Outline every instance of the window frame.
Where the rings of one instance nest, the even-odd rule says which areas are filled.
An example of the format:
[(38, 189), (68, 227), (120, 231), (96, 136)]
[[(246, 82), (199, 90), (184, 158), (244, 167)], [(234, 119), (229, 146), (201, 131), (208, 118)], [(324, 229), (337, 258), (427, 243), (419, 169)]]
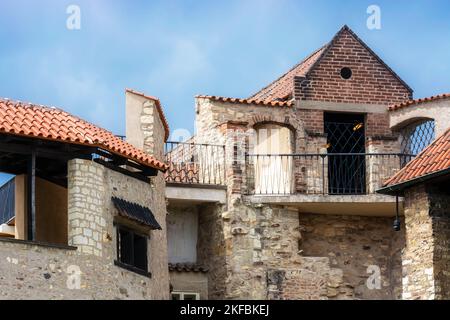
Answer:
[[(114, 261), (114, 265), (141, 275), (146, 277), (151, 278), (152, 276), (151, 272), (149, 272), (148, 267), (149, 262), (148, 251), (148, 241), (151, 237), (148, 235), (143, 233), (119, 223), (113, 223), (116, 230), (116, 258)], [(131, 250), (132, 264), (128, 264), (121, 261), (120, 238), (120, 230), (130, 233), (133, 237), (133, 241), (131, 241)], [(134, 255), (135, 257), (134, 242), (134, 237), (137, 236), (145, 239), (145, 254), (146, 268), (142, 269), (135, 266), (135, 262)]]
[(190, 300), (192, 301), (199, 301), (200, 299), (200, 293), (196, 292), (192, 292), (178, 291), (175, 291), (171, 292), (171, 298), (173, 301), (173, 295), (177, 295), (181, 298), (177, 301), (189, 301), (189, 300), (185, 300), (184, 297), (186, 295), (190, 295), (195, 296), (195, 300)]

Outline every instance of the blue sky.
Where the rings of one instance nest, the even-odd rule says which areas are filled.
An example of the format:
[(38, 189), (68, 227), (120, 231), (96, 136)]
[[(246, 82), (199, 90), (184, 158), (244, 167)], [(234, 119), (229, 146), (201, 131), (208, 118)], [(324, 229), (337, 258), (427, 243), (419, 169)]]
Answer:
[[(124, 134), (124, 88), (130, 87), (161, 98), (172, 129), (179, 128), (193, 130), (194, 108), (194, 94), (210, 94), (237, 97), (245, 97), (267, 84), (311, 52), (331, 39), (343, 24), (347, 24), (365, 41), (403, 78), (412, 86), (417, 97), (450, 90), (450, 1), (368, 1), (296, 1), (292, 0), (188, 1), (75, 1), (2, 0), (0, 4), (0, 37), (2, 44), (0, 54), (1, 96), (42, 104), (59, 106), (119, 134)], [(66, 28), (66, 8), (71, 4), (78, 4), (81, 10), (81, 30), (71, 31)], [(367, 8), (372, 3), (381, 7), (382, 30), (368, 30), (366, 26)]]
[[(361, 0), (346, 1), (244, 0), (203, 1), (199, 0), (132, 1), (104, 0), (1, 0), (0, 5), (0, 38), (2, 43), (0, 53), (0, 96), (19, 100), (60, 107), (119, 134), (124, 134), (124, 89), (129, 87), (160, 98), (172, 129), (184, 128), (193, 133), (194, 107), (194, 94), (208, 94), (245, 98), (273, 80), (318, 47), (329, 41), (342, 25), (347, 24), (415, 90), (415, 98), (450, 91), (450, 0), (397, 1)], [(366, 27), (367, 7), (374, 4), (381, 8), (381, 30), (370, 30)], [(81, 30), (68, 30), (66, 9), (73, 3), (81, 8)]]

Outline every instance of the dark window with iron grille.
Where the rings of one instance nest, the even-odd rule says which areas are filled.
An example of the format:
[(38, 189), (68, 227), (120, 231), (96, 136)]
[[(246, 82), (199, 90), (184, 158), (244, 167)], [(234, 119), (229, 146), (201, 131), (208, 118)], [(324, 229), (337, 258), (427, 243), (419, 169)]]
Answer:
[(116, 226), (117, 236), (117, 254), (118, 256), (115, 264), (131, 271), (150, 277), (152, 275), (148, 272), (147, 241), (148, 237), (144, 235), (139, 234), (132, 230), (122, 226), (118, 225)]
[(421, 120), (412, 123), (406, 126), (402, 129), (400, 133), (401, 141), (401, 152), (404, 154), (416, 155), (429, 145), (435, 138), (435, 125), (434, 120)]

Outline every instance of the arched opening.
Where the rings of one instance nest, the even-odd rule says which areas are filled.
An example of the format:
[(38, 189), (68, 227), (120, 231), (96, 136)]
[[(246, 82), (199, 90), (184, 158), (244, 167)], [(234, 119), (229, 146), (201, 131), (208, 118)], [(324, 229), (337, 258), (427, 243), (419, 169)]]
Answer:
[(401, 153), (411, 155), (416, 155), (428, 146), (435, 138), (435, 123), (433, 119), (420, 119), (412, 122), (405, 126), (400, 129), (400, 137)]
[(293, 132), (288, 127), (273, 123), (266, 123), (255, 126), (256, 137), (254, 153), (256, 158), (255, 161), (255, 192), (258, 194), (289, 194), (292, 190), (292, 176), (293, 160), (291, 155), (293, 148)]

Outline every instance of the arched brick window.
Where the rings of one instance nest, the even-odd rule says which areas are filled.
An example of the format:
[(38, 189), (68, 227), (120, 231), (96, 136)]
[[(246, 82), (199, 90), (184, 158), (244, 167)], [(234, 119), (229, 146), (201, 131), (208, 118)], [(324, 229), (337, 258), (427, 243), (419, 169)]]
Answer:
[(400, 131), (401, 152), (404, 154), (416, 155), (429, 145), (435, 138), (435, 125), (434, 120), (426, 119), (422, 119), (413, 122), (402, 128)]

